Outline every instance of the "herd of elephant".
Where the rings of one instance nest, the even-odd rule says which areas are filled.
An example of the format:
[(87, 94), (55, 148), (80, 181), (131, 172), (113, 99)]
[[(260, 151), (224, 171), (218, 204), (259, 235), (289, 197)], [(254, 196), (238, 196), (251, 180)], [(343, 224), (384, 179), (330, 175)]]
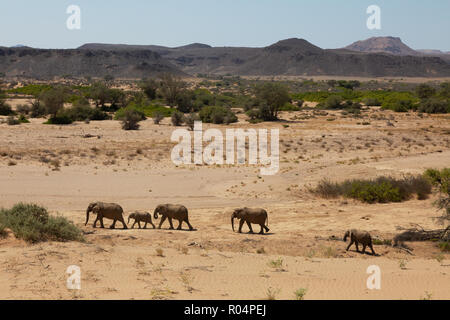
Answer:
[[(92, 227), (96, 228), (98, 222), (100, 222), (100, 227), (104, 229), (103, 218), (113, 220), (113, 224), (109, 228), (114, 229), (117, 221), (122, 222), (124, 230), (128, 228), (123, 215), (124, 211), (120, 205), (113, 203), (96, 202), (89, 204), (86, 213), (86, 226), (89, 221), (89, 215), (91, 212), (97, 215), (96, 219)], [(238, 232), (242, 234), (242, 226), (246, 223), (249, 229), (250, 233), (253, 233), (252, 224), (256, 224), (261, 227), (260, 234), (266, 233), (270, 231), (266, 223), (268, 224), (268, 215), (266, 210), (259, 208), (245, 208), (234, 209), (231, 218), (231, 223), (233, 232), (235, 231), (234, 224), (234, 219), (239, 219), (239, 227)], [(162, 216), (158, 227), (160, 230), (163, 224), (167, 219), (170, 225), (170, 229), (174, 229), (173, 220), (178, 220), (179, 224), (177, 230), (181, 230), (183, 221), (187, 224), (190, 231), (194, 230), (189, 221), (188, 214), (188, 210), (184, 205), (164, 204), (156, 206), (153, 215), (153, 219), (158, 219), (158, 214)], [(351, 241), (346, 250), (348, 251), (354, 243), (356, 247), (358, 253), (360, 243), (363, 247), (362, 254), (364, 254), (367, 246), (371, 249), (373, 255), (375, 255), (370, 234), (365, 231), (353, 230), (346, 231), (344, 238), (344, 242), (349, 237)], [(131, 228), (135, 228), (136, 222), (141, 230), (141, 223), (144, 223), (144, 230), (149, 223), (155, 229), (157, 228), (153, 223), (151, 214), (147, 212), (133, 212), (128, 217), (128, 225), (132, 219), (134, 222)]]

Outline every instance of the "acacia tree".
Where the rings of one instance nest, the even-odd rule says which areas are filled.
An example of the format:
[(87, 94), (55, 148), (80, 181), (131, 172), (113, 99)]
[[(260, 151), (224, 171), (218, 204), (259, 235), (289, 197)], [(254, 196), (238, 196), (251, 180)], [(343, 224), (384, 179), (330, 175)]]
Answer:
[(95, 102), (96, 107), (100, 107), (98, 106), (104, 107), (106, 102), (108, 101), (109, 95), (107, 86), (100, 82), (96, 82), (91, 86), (89, 94), (90, 98), (92, 98)]
[(179, 97), (186, 85), (181, 79), (169, 73), (165, 73), (160, 76), (161, 81), (160, 84), (160, 90), (162, 95), (166, 101), (168, 105), (172, 107), (176, 106)]
[(62, 89), (58, 88), (53, 88), (43, 92), (40, 98), (44, 105), (45, 110), (47, 114), (51, 115), (52, 118), (55, 118), (59, 110), (61, 110), (64, 106), (64, 92)]
[(267, 82), (263, 84), (256, 87), (255, 93), (257, 98), (263, 103), (260, 107), (260, 115), (263, 121), (264, 120), (270, 121), (278, 119), (278, 113), (281, 107), (290, 101), (289, 93), (287, 87), (279, 83), (271, 82)]
[(150, 100), (154, 100), (155, 99), (157, 95), (157, 91), (159, 87), (159, 83), (156, 80), (152, 79), (144, 79), (140, 85), (140, 87), (145, 94)]

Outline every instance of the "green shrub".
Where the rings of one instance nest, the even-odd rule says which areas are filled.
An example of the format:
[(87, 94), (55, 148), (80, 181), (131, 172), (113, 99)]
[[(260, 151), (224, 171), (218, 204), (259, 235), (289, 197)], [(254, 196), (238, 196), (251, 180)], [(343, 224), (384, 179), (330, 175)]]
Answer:
[(11, 106), (7, 104), (0, 101), (0, 115), (2, 116), (6, 116), (13, 115), (14, 113), (14, 112), (11, 107)]
[(17, 105), (16, 109), (17, 113), (24, 115), (28, 115), (31, 111), (31, 106), (24, 104), (20, 104), (18, 105)]
[(19, 203), (10, 209), (0, 209), (0, 224), (12, 230), (16, 237), (32, 243), (47, 241), (58, 241), (62, 242), (69, 241), (83, 241), (82, 231), (64, 217), (56, 217), (50, 216), (45, 208), (32, 204)]
[[(146, 117), (154, 118), (155, 114), (159, 113), (160, 114), (161, 114), (165, 117), (170, 117), (172, 114), (176, 109), (171, 108), (167, 108), (161, 105), (157, 104), (152, 104), (148, 105), (138, 104), (134, 102), (132, 102), (126, 107), (128, 108), (132, 108), (140, 112)], [(123, 113), (125, 108), (121, 108), (116, 112), (115, 117), (116, 120), (120, 120), (117, 118), (120, 117)]]
[(337, 95), (333, 95), (329, 97), (328, 97), (325, 102), (324, 107), (328, 109), (339, 109), (343, 106), (341, 105), (343, 101), (343, 100), (341, 96)]
[(425, 176), (434, 186), (438, 187), (440, 192), (440, 196), (438, 200), (437, 200), (435, 204), (439, 210), (443, 210), (443, 214), (440, 218), (441, 222), (445, 223), (450, 221), (450, 168), (445, 168), (441, 170), (430, 169), (425, 172)]
[(43, 117), (47, 114), (46, 111), (46, 110), (43, 104), (41, 104), (40, 100), (36, 100), (32, 102), (30, 113), (31, 111), (31, 117), (34, 118), (39, 118)]
[(7, 124), (11, 126), (14, 125), (18, 125), (20, 124), (19, 120), (14, 117), (15, 116), (9, 115), (11, 116), (8, 116), (7, 120)]
[(427, 99), (435, 95), (436, 91), (435, 89), (430, 86), (426, 84), (420, 84), (420, 85), (416, 87), (415, 91), (417, 96), (421, 99)]
[(120, 120), (122, 123), (122, 129), (127, 130), (138, 130), (140, 126), (138, 122), (145, 120), (146, 118), (144, 114), (142, 112), (132, 108), (125, 108), (123, 114), (120, 118)]
[(450, 113), (450, 103), (444, 100), (443, 100), (436, 98), (430, 98), (425, 100), (420, 103), (418, 108), (418, 112), (434, 114), (439, 113)]
[(60, 115), (64, 115), (74, 121), (96, 120), (99, 121), (111, 119), (110, 118), (107, 113), (103, 111), (98, 108), (93, 108), (88, 105), (77, 104), (60, 112)]
[(160, 124), (160, 123), (164, 118), (164, 114), (158, 111), (156, 111), (153, 116), (153, 120), (154, 124)]
[(184, 114), (178, 111), (176, 111), (172, 113), (171, 120), (173, 126), (181, 126), (185, 120)]
[(134, 105), (132, 104), (124, 108), (122, 108), (117, 111), (114, 118), (116, 120), (121, 120), (124, 118), (127, 111), (127, 110), (131, 110), (135, 111), (135, 113), (139, 115), (141, 121), (146, 119), (146, 116), (144, 112)]
[(178, 111), (185, 113), (192, 112), (194, 109), (194, 93), (190, 90), (183, 89), (178, 95), (176, 99), (176, 103)]
[(213, 106), (206, 106), (199, 112), (199, 116), (203, 123), (208, 123), (223, 124), (223, 123), (227, 124), (237, 122), (237, 118), (235, 114), (227, 107)]
[(384, 105), (383, 104), (383, 109), (388, 109), (397, 112), (407, 112), (412, 109), (413, 109), (413, 104), (411, 100), (400, 100), (396, 101), (390, 102)]
[(442, 252), (450, 252), (450, 242), (447, 241), (443, 241), (438, 244), (439, 247)]
[(331, 182), (328, 180), (323, 180), (311, 191), (325, 198), (334, 198), (342, 196), (359, 200), (368, 203), (382, 203), (406, 201), (416, 194), (419, 199), (426, 199), (431, 192), (431, 185), (428, 180), (421, 176), (414, 176), (401, 179), (397, 179), (390, 177), (381, 177), (371, 180), (357, 179), (349, 180), (339, 183)]
[(7, 236), (6, 227), (2, 224), (0, 222), (0, 239), (3, 238), (5, 238)]
[(194, 129), (195, 121), (199, 121), (200, 120), (198, 115), (194, 113), (191, 113), (185, 117), (185, 124), (192, 130)]
[(44, 124), (53, 125), (68, 125), (73, 123), (73, 120), (68, 115), (63, 112), (62, 112), (60, 113), (59, 113), (55, 116), (50, 117)]
[(10, 93), (17, 94), (30, 95), (36, 97), (40, 96), (43, 92), (52, 88), (52, 86), (50, 85), (32, 84), (21, 87), (9, 90), (7, 91)]
[(382, 103), (381, 102), (378, 98), (373, 98), (367, 97), (369, 98), (365, 98), (362, 100), (365, 105), (368, 106), (381, 106)]
[(260, 113), (258, 109), (251, 109), (247, 111), (246, 114), (249, 118), (248, 122), (249, 121), (251, 123), (255, 123), (260, 122), (262, 121), (260, 115)]
[(342, 80), (338, 80), (337, 83), (338, 86), (347, 89), (352, 90), (355, 88), (360, 87), (361, 83), (359, 81), (355, 80), (348, 80), (350, 81)]
[(369, 181), (354, 181), (351, 185), (351, 187), (346, 194), (346, 196), (352, 198), (357, 199), (364, 202), (371, 203), (378, 203), (399, 202), (402, 200), (399, 189), (395, 187), (390, 183), (385, 181), (378, 183), (373, 183)]
[(20, 115), (17, 119), (15, 116), (11, 115), (7, 117), (7, 124), (10, 125), (18, 125), (22, 123), (28, 123), (30, 122), (24, 115)]
[[(285, 105), (280, 108), (280, 111), (299, 111), (300, 109), (300, 107), (298, 106), (296, 106), (290, 103), (286, 103)], [(300, 106), (304, 103), (302, 102), (301, 101)]]
[(20, 116), (19, 114), (18, 121), (21, 123), (30, 123), (30, 121), (24, 116), (26, 115), (21, 114)]

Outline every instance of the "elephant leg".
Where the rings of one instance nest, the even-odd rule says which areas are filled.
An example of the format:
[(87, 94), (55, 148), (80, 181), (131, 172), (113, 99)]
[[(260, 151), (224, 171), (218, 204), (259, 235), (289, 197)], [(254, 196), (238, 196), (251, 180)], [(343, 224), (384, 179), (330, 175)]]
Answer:
[(149, 223), (152, 225), (153, 229), (157, 229), (156, 228), (153, 222), (152, 223), (151, 219)]
[(110, 227), (110, 229), (115, 229), (115, 227), (117, 220), (115, 219), (114, 218), (113, 223)]
[(352, 246), (354, 242), (352, 240), (348, 246), (347, 245), (346, 251), (349, 251), (350, 247)]
[(131, 227), (131, 229), (134, 229), (136, 223), (136, 219)]
[(127, 225), (124, 219), (123, 218), (122, 216), (120, 220), (120, 221), (123, 225), (123, 229), (128, 229)]
[(138, 226), (140, 230), (142, 228), (140, 222), (141, 221), (138, 221)]
[(251, 223), (247, 221), (247, 224), (249, 229), (249, 233), (252, 234), (254, 233), (252, 229)]
[(190, 224), (188, 219), (186, 218), (184, 221), (186, 222), (191, 232), (193, 229), (194, 229), (191, 224)]
[(259, 234), (264, 234), (264, 230), (265, 226), (263, 224), (259, 225), (261, 226), (261, 230)]
[(103, 220), (103, 216), (99, 216), (98, 219), (99, 219), (101, 228), (104, 229), (105, 228), (104, 225)]
[(144, 228), (144, 229), (148, 229), (147, 228), (148, 221), (145, 221)]
[(363, 247), (362, 254), (365, 254), (366, 246), (368, 245), (364, 244)]
[(264, 229), (265, 229), (266, 233), (270, 231), (270, 230), (267, 226), (263, 225)]
[(242, 233), (242, 228), (245, 221), (242, 219), (241, 219), (239, 223), (239, 228), (238, 232), (241, 233)]
[(158, 228), (161, 229), (163, 223), (166, 219), (168, 217), (164, 216), (161, 218), (161, 220)]
[(356, 240), (355, 242), (356, 250), (357, 252), (361, 252), (359, 250), (359, 244)]
[(174, 229), (173, 225), (172, 218), (168, 217), (170, 218), (168, 218), (170, 226), (170, 230), (173, 230)]
[(96, 228), (97, 224), (97, 223), (99, 220), (98, 215), (97, 217), (93, 224), (93, 228)]
[(182, 230), (182, 225), (183, 219), (182, 221), (180, 218), (179, 223), (177, 230)]
[(373, 245), (371, 244), (369, 244), (369, 248), (371, 249), (373, 255), (375, 256), (376, 254), (373, 248)]

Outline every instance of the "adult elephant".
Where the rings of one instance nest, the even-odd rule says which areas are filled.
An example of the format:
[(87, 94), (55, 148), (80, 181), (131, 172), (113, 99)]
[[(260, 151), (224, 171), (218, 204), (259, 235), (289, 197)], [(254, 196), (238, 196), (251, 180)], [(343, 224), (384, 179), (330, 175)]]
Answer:
[(177, 230), (182, 230), (182, 223), (185, 222), (188, 226), (190, 231), (195, 230), (190, 223), (188, 217), (188, 211), (186, 207), (182, 205), (162, 204), (163, 205), (158, 205), (154, 211), (154, 219), (158, 219), (158, 213), (162, 216), (158, 229), (159, 229), (167, 218), (170, 224), (170, 229), (174, 229), (172, 221), (174, 219), (179, 221), (179, 224)]
[(233, 232), (235, 231), (234, 226), (234, 219), (240, 219), (238, 232), (242, 234), (242, 228), (245, 222), (248, 226), (251, 234), (253, 232), (251, 224), (257, 224), (261, 226), (260, 234), (264, 234), (264, 229), (267, 233), (271, 230), (266, 226), (266, 220), (268, 224), (268, 215), (266, 210), (259, 208), (249, 208), (245, 208), (235, 209), (231, 217), (231, 221)]
[(93, 227), (96, 228), (97, 222), (100, 221), (100, 227), (104, 229), (103, 218), (113, 220), (113, 224), (110, 227), (110, 229), (115, 229), (116, 222), (119, 221), (123, 224), (123, 229), (128, 229), (123, 216), (123, 209), (120, 205), (113, 203), (94, 202), (88, 205), (86, 212), (86, 221), (85, 225), (87, 225), (89, 220), (89, 216), (90, 212), (97, 214), (96, 220), (94, 222)]

